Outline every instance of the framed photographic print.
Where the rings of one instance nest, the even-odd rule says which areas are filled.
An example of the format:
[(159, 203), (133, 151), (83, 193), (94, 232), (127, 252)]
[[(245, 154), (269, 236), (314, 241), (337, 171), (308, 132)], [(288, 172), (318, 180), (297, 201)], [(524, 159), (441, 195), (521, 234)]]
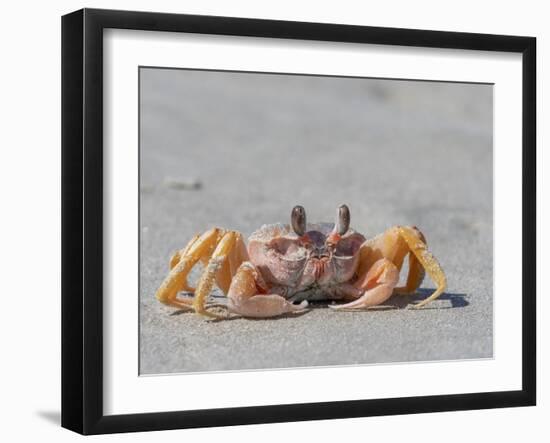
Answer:
[(236, 18), (84, 9), (62, 17), (62, 159), (63, 163), (62, 426), (84, 434), (107, 433), (534, 405), (536, 397), (535, 276), (536, 236), (535, 75), (535, 38)]

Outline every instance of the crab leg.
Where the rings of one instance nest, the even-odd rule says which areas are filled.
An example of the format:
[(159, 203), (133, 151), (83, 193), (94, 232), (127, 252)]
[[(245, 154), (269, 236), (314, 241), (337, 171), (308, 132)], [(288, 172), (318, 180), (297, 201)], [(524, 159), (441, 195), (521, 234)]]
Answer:
[[(409, 264), (409, 269), (407, 279), (405, 285), (394, 289), (394, 294), (403, 295), (408, 295), (414, 293), (421, 285), (425, 276), (425, 271), (422, 265), (403, 238), (400, 232), (398, 232), (402, 241), (398, 243), (403, 243), (406, 250), (405, 255), (408, 256)], [(425, 238), (421, 231), (420, 231), (415, 227), (407, 229), (411, 229), (413, 234), (427, 246), (427, 243)]]
[(199, 233), (193, 236), (193, 237), (187, 244), (183, 249), (177, 251), (171, 256), (169, 264), (169, 268), (171, 269), (175, 267), (179, 262), (182, 257), (186, 255), (193, 244), (201, 237)]
[(358, 299), (346, 304), (334, 305), (329, 305), (330, 308), (338, 310), (363, 310), (369, 307), (379, 305), (391, 297), (393, 290), (399, 279), (399, 270), (390, 260), (383, 258), (375, 262), (368, 272), (355, 283), (354, 286), (365, 291)]
[(247, 250), (241, 234), (236, 231), (235, 243), (229, 252), (226, 259), (223, 263), (216, 276), (216, 282), (219, 288), (226, 294), (228, 293), (232, 278), (236, 273), (238, 268), (243, 261), (248, 261), (249, 259)]
[[(169, 265), (170, 269), (173, 269), (188, 252), (192, 245), (200, 238), (200, 234), (196, 234), (188, 243), (184, 248), (180, 250), (175, 252), (171, 257)], [(190, 287), (185, 277), (182, 287), (178, 290), (188, 291), (189, 292), (194, 292), (194, 288)]]
[(408, 253), (409, 260), (409, 270), (405, 286), (395, 288), (393, 293), (400, 295), (409, 295), (414, 293), (416, 289), (420, 287), (425, 276), (425, 271), (421, 264), (412, 251)]
[(205, 306), (207, 298), (211, 291), (217, 276), (219, 272), (235, 244), (238, 234), (233, 231), (225, 233), (217, 245), (208, 262), (204, 271), (199, 279), (192, 305), (195, 311), (199, 314), (215, 318), (221, 317), (208, 311)]
[[(191, 309), (191, 300), (178, 299), (177, 296), (178, 291), (187, 286), (186, 279), (188, 274), (196, 263), (202, 257), (210, 255), (223, 231), (218, 228), (213, 228), (192, 241), (184, 248), (185, 254), (179, 254), (179, 262), (173, 266), (170, 272), (156, 292), (156, 298), (163, 303), (169, 305), (182, 309)], [(171, 265), (175, 260), (175, 256), (171, 259)]]
[[(446, 287), (446, 277), (440, 265), (433, 255), (429, 252), (425, 243), (419, 234), (419, 231), (412, 228), (403, 226), (398, 228), (400, 235), (406, 242), (410, 250), (418, 261), (426, 271), (430, 277), (437, 285), (437, 289), (430, 296), (414, 306), (414, 308), (419, 308), (425, 305), (431, 301), (439, 297)], [(407, 281), (407, 287), (409, 287), (409, 281)], [(409, 278), (411, 278), (411, 274), (409, 274)]]
[(297, 306), (293, 304), (280, 295), (276, 294), (263, 294), (259, 293), (259, 288), (265, 285), (253, 264), (249, 262), (243, 262), (238, 269), (236, 274), (233, 279), (228, 294), (228, 306), (230, 311), (246, 317), (262, 318), (278, 316), (287, 313), (304, 311), (308, 304), (305, 300)]

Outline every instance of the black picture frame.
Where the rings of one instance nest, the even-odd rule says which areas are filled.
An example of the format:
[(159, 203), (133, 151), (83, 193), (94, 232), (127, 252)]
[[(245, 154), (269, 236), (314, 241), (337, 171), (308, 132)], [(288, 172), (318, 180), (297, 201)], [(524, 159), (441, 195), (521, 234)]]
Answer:
[[(401, 29), (192, 15), (83, 9), (62, 17), (62, 426), (83, 434), (94, 434), (296, 421), (524, 406), (535, 405), (536, 401), (536, 62), (536, 38), (528, 37)], [(281, 405), (118, 415), (103, 415), (103, 298), (103, 146), (103, 30), (108, 28), (293, 39), (506, 52), (522, 54), (523, 83), (522, 112), (523, 203), (522, 312), (522, 390), (476, 393)]]

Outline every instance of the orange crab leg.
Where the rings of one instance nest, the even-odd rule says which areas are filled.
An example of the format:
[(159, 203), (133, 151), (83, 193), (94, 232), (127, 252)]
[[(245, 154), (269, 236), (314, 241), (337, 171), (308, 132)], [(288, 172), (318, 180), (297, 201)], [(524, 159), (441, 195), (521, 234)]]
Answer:
[[(437, 286), (436, 290), (430, 296), (414, 306), (414, 308), (419, 308), (425, 305), (431, 301), (437, 298), (442, 294), (446, 287), (446, 277), (440, 265), (436, 259), (428, 250), (425, 242), (422, 240), (421, 235), (418, 230), (410, 227), (398, 227), (400, 236), (404, 239), (416, 259), (425, 270)], [(407, 286), (409, 286), (409, 281), (407, 281)], [(417, 278), (413, 275), (412, 279)], [(409, 278), (411, 278), (411, 274), (409, 274)]]
[(259, 294), (259, 287), (265, 285), (253, 264), (249, 262), (244, 262), (238, 269), (231, 283), (228, 295), (228, 306), (230, 311), (241, 315), (245, 317), (262, 318), (273, 317), (292, 312), (301, 312), (305, 310), (308, 304), (305, 300), (297, 306), (293, 304), (280, 295), (276, 294)]
[(224, 231), (218, 228), (214, 228), (202, 234), (199, 238), (193, 240), (187, 246), (185, 255), (180, 254), (179, 262), (172, 267), (171, 271), (160, 286), (156, 293), (156, 298), (162, 303), (184, 309), (191, 309), (191, 300), (177, 299), (177, 292), (186, 286), (186, 279), (188, 274), (196, 263), (204, 256), (209, 256), (217, 243), (219, 236)]
[(246, 247), (241, 234), (235, 231), (235, 241), (234, 246), (230, 249), (226, 260), (224, 260), (216, 275), (216, 283), (223, 293), (227, 295), (232, 279), (241, 263), (248, 260), (248, 254), (246, 250)]
[(207, 316), (217, 318), (221, 316), (207, 311), (205, 306), (207, 298), (211, 291), (217, 276), (222, 268), (235, 244), (239, 234), (233, 231), (225, 233), (217, 245), (208, 262), (204, 271), (199, 279), (192, 304), (195, 312)]
[[(394, 294), (407, 295), (414, 293), (418, 287), (419, 288), (423, 281), (425, 276), (425, 271), (420, 262), (410, 248), (399, 232), (401, 243), (406, 247), (406, 255), (408, 256), (409, 266), (407, 279), (405, 285), (394, 289)], [(415, 236), (425, 244), (427, 243), (423, 234), (415, 226), (412, 229)], [(402, 228), (397, 228), (398, 232)]]
[(186, 255), (193, 244), (200, 238), (200, 234), (196, 234), (187, 244), (184, 248), (175, 252), (170, 259), (169, 266), (170, 269), (174, 268), (179, 262), (181, 258), (182, 257)]
[(419, 288), (423, 281), (425, 276), (425, 271), (421, 264), (416, 257), (411, 251), (408, 255), (409, 259), (409, 269), (407, 279), (405, 285), (394, 289), (394, 293), (400, 295), (408, 295), (412, 294)]
[[(196, 234), (188, 243), (184, 248), (180, 250), (175, 252), (171, 257), (169, 265), (170, 269), (173, 269), (180, 261), (180, 259), (186, 255), (193, 244), (200, 238), (200, 234)], [(183, 291), (194, 292), (194, 288), (189, 285), (185, 277), (182, 287), (178, 290)]]

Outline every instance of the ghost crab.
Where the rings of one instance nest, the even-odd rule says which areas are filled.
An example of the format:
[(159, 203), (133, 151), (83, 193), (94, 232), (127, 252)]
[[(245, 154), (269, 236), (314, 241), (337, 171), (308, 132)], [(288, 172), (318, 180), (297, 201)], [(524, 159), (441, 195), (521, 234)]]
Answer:
[[(337, 300), (343, 303), (328, 305), (334, 310), (363, 310), (382, 303), (394, 294), (411, 294), (422, 284), (426, 271), (438, 287), (431, 295), (413, 307), (418, 308), (439, 297), (446, 287), (446, 277), (435, 257), (428, 251), (425, 237), (416, 227), (396, 226), (369, 240), (350, 228), (350, 210), (345, 204), (338, 208), (336, 223), (307, 224), (304, 207), (297, 206), (292, 209), (290, 225), (277, 224), (264, 225), (249, 237), (247, 248), (241, 234), (236, 231), (214, 228), (192, 238), (185, 248), (175, 253), (170, 260), (170, 272), (157, 291), (156, 298), (164, 304), (216, 318), (221, 316), (208, 308), (207, 300), (215, 282), (228, 298), (227, 308), (230, 312), (246, 317), (271, 317), (305, 311), (309, 300)], [(198, 280), (196, 289), (191, 288), (186, 281), (189, 273), (199, 260), (205, 268)], [(404, 259), (409, 256), (409, 271), (405, 286), (396, 288)], [(194, 292), (194, 298), (178, 297), (178, 291)]]

